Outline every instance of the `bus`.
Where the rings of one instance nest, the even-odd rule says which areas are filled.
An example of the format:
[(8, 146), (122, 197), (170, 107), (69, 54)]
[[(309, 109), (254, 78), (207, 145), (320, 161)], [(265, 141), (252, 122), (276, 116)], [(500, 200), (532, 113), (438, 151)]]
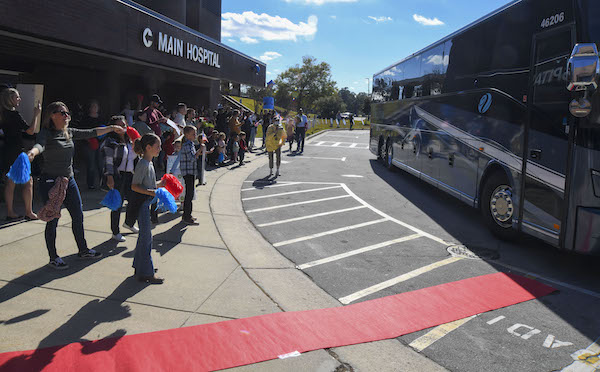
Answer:
[(597, 90), (600, 79), (600, 60), (597, 47), (600, 43), (600, 0), (516, 0), (374, 75), (373, 82), (370, 140), (370, 151), (389, 168), (397, 167), (481, 210), (487, 225), (496, 236), (509, 239), (521, 232), (535, 236), (558, 248), (584, 254), (600, 255), (600, 94)]

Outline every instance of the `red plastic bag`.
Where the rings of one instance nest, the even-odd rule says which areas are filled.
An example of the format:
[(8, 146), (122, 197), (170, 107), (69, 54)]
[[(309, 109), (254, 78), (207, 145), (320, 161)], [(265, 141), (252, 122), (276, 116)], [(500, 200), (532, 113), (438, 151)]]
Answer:
[(89, 138), (88, 141), (90, 148), (95, 151), (96, 150), (99, 148), (99, 142), (97, 138)]
[(128, 126), (127, 129), (127, 134), (129, 137), (132, 143), (136, 141), (135, 140), (141, 137), (141, 136), (137, 130), (135, 128)]
[(162, 178), (161, 180), (165, 181), (164, 183), (165, 187), (169, 193), (171, 193), (175, 199), (178, 199), (180, 195), (181, 195), (183, 191), (183, 187), (179, 180), (173, 175), (171, 174), (165, 174)]

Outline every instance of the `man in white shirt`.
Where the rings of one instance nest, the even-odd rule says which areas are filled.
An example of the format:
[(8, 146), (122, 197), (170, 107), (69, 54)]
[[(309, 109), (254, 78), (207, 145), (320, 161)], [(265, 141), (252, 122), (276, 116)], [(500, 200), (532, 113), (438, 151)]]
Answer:
[(306, 131), (308, 124), (308, 120), (307, 116), (303, 113), (303, 109), (300, 107), (298, 114), (299, 121), (297, 122), (296, 127), (297, 144), (297, 148), (296, 152), (303, 153), (305, 139)]

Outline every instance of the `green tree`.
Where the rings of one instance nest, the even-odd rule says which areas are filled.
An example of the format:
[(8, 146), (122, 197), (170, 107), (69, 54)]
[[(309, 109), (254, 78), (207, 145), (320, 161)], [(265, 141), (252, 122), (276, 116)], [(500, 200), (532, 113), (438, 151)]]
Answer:
[(339, 95), (328, 95), (330, 96), (318, 98), (315, 102), (315, 109), (318, 115), (323, 118), (336, 118), (337, 113), (345, 110), (345, 105)]
[(339, 96), (344, 103), (345, 103), (347, 110), (351, 112), (356, 113), (358, 112), (358, 108), (357, 101), (355, 93), (351, 92), (347, 87), (343, 87), (338, 93)]
[(281, 73), (275, 80), (276, 90), (275, 97), (277, 106), (296, 109), (303, 108), (308, 111), (315, 109), (315, 102), (320, 98), (330, 96), (336, 94), (335, 83), (331, 77), (331, 66), (325, 62), (318, 63), (314, 57), (308, 56), (303, 56), (302, 65), (296, 65)]
[(358, 113), (366, 115), (370, 115), (371, 96), (366, 93), (362, 92), (357, 94), (356, 99), (357, 104), (356, 105), (357, 108), (356, 113)]

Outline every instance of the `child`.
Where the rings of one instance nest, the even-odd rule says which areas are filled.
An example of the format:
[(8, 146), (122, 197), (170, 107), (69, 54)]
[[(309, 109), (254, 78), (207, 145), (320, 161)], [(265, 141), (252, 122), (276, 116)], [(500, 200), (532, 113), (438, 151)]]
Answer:
[(231, 162), (234, 163), (237, 161), (240, 148), (239, 139), (239, 135), (237, 134), (233, 134), (232, 143), (232, 157)]
[(241, 137), (239, 141), (239, 148), (240, 146), (239, 156), (240, 166), (244, 164), (244, 159), (245, 153), (248, 149), (246, 143), (246, 134), (243, 130), (240, 134)]
[(289, 118), (287, 119), (286, 132), (289, 145), (289, 153), (292, 153), (292, 146), (294, 141), (295, 133), (295, 122), (299, 120), (296, 116), (295, 118)]
[(139, 228), (139, 233), (134, 256), (133, 266), (135, 270), (135, 275), (138, 281), (153, 284), (162, 284), (165, 280), (156, 276), (151, 256), (152, 242), (152, 228), (150, 214), (150, 204), (154, 197), (157, 187), (162, 187), (162, 181), (157, 184), (155, 172), (152, 159), (158, 156), (161, 150), (161, 142), (159, 136), (153, 134), (146, 134), (136, 141), (134, 147), (134, 151), (142, 157), (138, 162), (136, 166), (132, 181), (132, 191), (136, 193), (138, 197), (143, 197), (144, 201), (139, 210), (138, 222)]
[(218, 165), (221, 166), (223, 165), (225, 158), (226, 143), (225, 142), (226, 136), (224, 132), (219, 133), (218, 150)]
[(192, 201), (194, 194), (195, 188), (194, 188), (197, 170), (197, 160), (201, 152), (197, 152), (194, 143), (198, 132), (194, 126), (186, 126), (184, 129), (184, 140), (180, 154), (180, 167), (185, 183), (185, 188), (184, 209), (182, 219), (183, 222), (190, 225), (198, 225), (198, 223), (194, 217), (192, 217)]
[[(183, 177), (181, 173), (180, 166), (180, 153), (182, 146), (182, 137), (178, 137), (174, 142), (174, 151), (172, 155), (167, 155), (167, 172), (175, 176), (181, 182), (184, 187), (184, 193), (185, 189)], [(183, 207), (183, 191), (179, 198), (181, 205)]]

